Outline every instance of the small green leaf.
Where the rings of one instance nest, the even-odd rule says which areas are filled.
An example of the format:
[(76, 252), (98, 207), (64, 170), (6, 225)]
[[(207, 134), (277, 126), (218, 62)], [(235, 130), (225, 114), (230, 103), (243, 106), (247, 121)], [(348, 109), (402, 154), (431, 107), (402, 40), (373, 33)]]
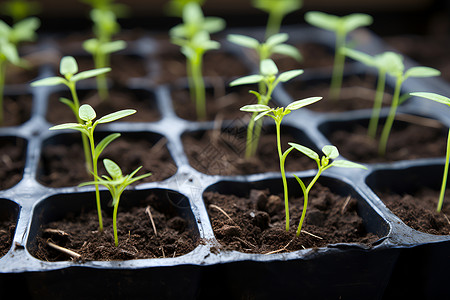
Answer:
[(286, 82), (304, 73), (304, 70), (298, 69), (300, 70), (292, 70), (281, 73), (278, 78), (282, 82)]
[(312, 104), (322, 99), (322, 97), (312, 97), (304, 99), (295, 101), (289, 104), (286, 108), (288, 110), (296, 110), (308, 105)]
[(116, 40), (118, 41), (115, 41), (103, 44), (100, 48), (102, 53), (110, 54), (124, 49), (127, 47), (127, 43), (126, 42), (121, 40)]
[(257, 49), (259, 45), (259, 44), (258, 40), (254, 39), (254, 38), (243, 35), (235, 34), (230, 34), (227, 36), (227, 40), (231, 42), (244, 47), (253, 49)]
[(255, 104), (251, 105), (246, 105), (240, 108), (241, 111), (248, 112), (260, 112), (267, 111), (271, 109), (269, 106), (260, 104)]
[(331, 159), (334, 159), (338, 157), (339, 156), (339, 152), (337, 148), (335, 146), (331, 145), (327, 145), (322, 148), (322, 152), (326, 155), (325, 156)]
[(106, 115), (98, 120), (97, 119), (97, 123), (101, 124), (102, 123), (107, 123), (123, 118), (133, 114), (137, 112), (136, 110), (132, 109), (125, 109), (127, 110), (123, 110)]
[(450, 106), (450, 98), (435, 93), (425, 92), (414, 92), (409, 94), (412, 96), (422, 97), (424, 98), (438, 102)]
[(316, 152), (309, 148), (295, 143), (287, 143), (292, 147), (293, 147), (300, 152), (304, 154), (317, 162), (319, 161), (319, 156)]
[(437, 76), (441, 75), (441, 73), (440, 71), (433, 68), (427, 67), (422, 67), (418, 66), (420, 67), (413, 67), (409, 69), (405, 72), (405, 78), (414, 77), (422, 77), (420, 78)]
[(288, 40), (289, 37), (287, 33), (278, 33), (276, 34), (271, 36), (266, 40), (265, 44), (269, 46), (270, 47), (272, 47), (276, 45), (281, 44)]
[(72, 75), (77, 73), (78, 71), (78, 65), (74, 57), (70, 56), (66, 56), (62, 58), (60, 64), (60, 74), (64, 75)]
[(64, 78), (60, 77), (47, 77), (49, 78), (44, 78), (33, 82), (32, 81), (31, 86), (35, 87), (40, 86), (54, 86), (62, 84), (66, 84), (67, 82)]
[(305, 14), (305, 19), (308, 23), (312, 25), (323, 29), (332, 31), (336, 31), (338, 27), (340, 22), (340, 18), (336, 16), (316, 11), (310, 11)]
[(254, 121), (256, 121), (260, 119), (268, 114), (274, 110), (272, 109), (265, 111), (258, 114), (254, 119)]
[(253, 84), (258, 83), (264, 80), (264, 78), (262, 75), (256, 74), (254, 75), (250, 75), (246, 76), (233, 80), (230, 84), (230, 86), (236, 86), (240, 85)]
[(334, 160), (330, 166), (348, 168), (356, 168), (367, 169), (366, 167), (360, 164), (345, 160)]
[(71, 81), (76, 82), (85, 79), (95, 77), (97, 76), (108, 72), (111, 71), (111, 68), (107, 67), (108, 68), (102, 68), (85, 71), (79, 73), (75, 75), (71, 78)]
[(260, 66), (261, 74), (265, 76), (275, 75), (278, 73), (278, 69), (276, 65), (273, 60), (269, 59), (264, 59), (266, 60), (261, 61)]
[(294, 174), (293, 176), (295, 177), (301, 188), (304, 194), (305, 192), (306, 194), (306, 187), (302, 180), (297, 176)]
[(75, 103), (71, 100), (63, 97), (60, 97), (59, 101), (64, 104), (68, 106), (75, 114), (79, 112), (76, 111)]
[(106, 170), (111, 177), (116, 180), (122, 177), (122, 172), (120, 168), (116, 163), (109, 159), (104, 159), (103, 162)]
[(375, 58), (363, 52), (348, 48), (342, 48), (340, 51), (345, 55), (368, 66), (374, 66), (376, 65)]
[(87, 104), (83, 104), (79, 109), (79, 115), (80, 119), (81, 119), (87, 122), (87, 121), (91, 121), (95, 119), (96, 117), (96, 113), (94, 109), (89, 105)]
[(83, 126), (81, 124), (77, 123), (64, 123), (66, 124), (62, 124), (50, 127), (49, 130), (62, 130), (71, 129), (78, 130), (83, 129)]
[(355, 30), (356, 28), (370, 25), (373, 21), (373, 19), (370, 15), (359, 13), (354, 13), (349, 15), (342, 17), (342, 19), (344, 26), (346, 32), (349, 32)]
[(226, 25), (225, 21), (223, 19), (216, 17), (206, 17), (204, 20), (202, 28), (204, 30), (211, 34), (214, 33), (218, 32), (224, 29)]
[(95, 148), (94, 154), (95, 152), (95, 157), (99, 157), (104, 150), (110, 143), (122, 135), (119, 133), (115, 133), (111, 134), (106, 137), (99, 142)]
[(279, 44), (281, 45), (277, 45), (272, 48), (272, 52), (275, 53), (288, 56), (293, 58), (298, 61), (300, 61), (302, 60), (302, 56), (299, 50), (295, 47), (291, 45), (283, 44)]

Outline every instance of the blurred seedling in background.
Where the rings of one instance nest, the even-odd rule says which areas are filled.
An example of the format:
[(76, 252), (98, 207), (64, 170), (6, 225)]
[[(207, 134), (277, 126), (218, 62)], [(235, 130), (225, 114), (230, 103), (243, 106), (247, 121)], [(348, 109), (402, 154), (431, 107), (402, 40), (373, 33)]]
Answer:
[(334, 61), (331, 84), (330, 85), (330, 97), (335, 100), (339, 99), (343, 77), (345, 58), (345, 56), (340, 49), (346, 47), (346, 41), (348, 33), (358, 28), (372, 24), (373, 19), (370, 15), (358, 13), (356, 13), (341, 17), (316, 11), (315, 11), (305, 13), (305, 20), (310, 24), (317, 27), (334, 32), (336, 36)]
[(167, 15), (175, 17), (182, 17), (184, 8), (187, 4), (192, 2), (196, 3), (200, 6), (204, 4), (205, 0), (170, 0), (165, 7), (165, 11)]
[(98, 180), (98, 160), (101, 154), (109, 144), (121, 135), (118, 133), (114, 133), (107, 136), (96, 145), (94, 138), (94, 132), (96, 127), (100, 124), (109, 123), (136, 113), (136, 110), (131, 109), (123, 110), (109, 114), (95, 121), (96, 113), (94, 109), (89, 104), (84, 104), (79, 109), (79, 119), (83, 122), (77, 123), (67, 123), (51, 127), (50, 130), (65, 130), (69, 129), (78, 131), (89, 140), (89, 145), (92, 169), (91, 173), (93, 174), (96, 191), (96, 199), (99, 222), (99, 230), (103, 232), (103, 225), (101, 211), (100, 195), (97, 182)]
[(24, 19), (33, 15), (37, 15), (41, 10), (40, 3), (36, 1), (16, 0), (10, 0), (0, 4), (0, 8), (3, 14), (10, 17), (13, 25), (20, 21)]
[(285, 108), (281, 107), (275, 108), (270, 108), (269, 106), (260, 104), (248, 105), (241, 108), (241, 111), (256, 113), (255, 121), (265, 116), (271, 117), (275, 121), (276, 127), (276, 133), (277, 139), (276, 141), (280, 167), (284, 191), (285, 208), (286, 220), (286, 231), (289, 231), (289, 214), (288, 193), (288, 189), (285, 171), (285, 160), (290, 151), (289, 149), (283, 153), (281, 143), (281, 124), (284, 117), (289, 114), (293, 111), (316, 102), (322, 99), (322, 97), (313, 97), (295, 101), (290, 104)]

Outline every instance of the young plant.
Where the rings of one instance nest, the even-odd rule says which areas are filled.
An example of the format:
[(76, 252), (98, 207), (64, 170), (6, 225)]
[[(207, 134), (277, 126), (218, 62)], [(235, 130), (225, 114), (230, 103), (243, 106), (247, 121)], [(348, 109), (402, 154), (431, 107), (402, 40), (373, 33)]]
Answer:
[[(126, 42), (121, 40), (112, 41), (112, 36), (120, 31), (120, 27), (116, 15), (110, 6), (106, 4), (103, 5), (97, 4), (98, 8), (93, 8), (90, 13), (90, 17), (94, 24), (93, 31), (96, 37), (94, 38), (86, 40), (83, 44), (83, 48), (93, 56), (95, 68), (102, 68), (110, 66), (110, 54), (122, 50), (126, 48)], [(96, 76), (97, 82), (97, 86), (100, 98), (103, 100), (107, 99), (108, 95), (107, 81), (106, 74), (100, 74)]]
[(93, 122), (96, 117), (96, 112), (90, 105), (84, 104), (79, 109), (79, 117), (83, 123), (68, 123), (54, 126), (49, 129), (52, 130), (62, 130), (69, 129), (76, 130), (82, 133), (82, 135), (88, 138), (89, 142), (91, 162), (92, 166), (93, 166), (92, 173), (94, 177), (94, 182), (96, 190), (96, 199), (99, 222), (99, 230), (103, 232), (103, 225), (101, 211), (100, 195), (97, 182), (98, 180), (98, 161), (99, 157), (103, 151), (109, 144), (121, 135), (118, 133), (114, 133), (109, 135), (103, 139), (96, 145), (94, 139), (94, 129), (100, 124), (109, 123), (133, 114), (137, 111), (132, 109), (123, 110), (109, 114)]
[(288, 189), (284, 166), (285, 164), (285, 160), (289, 152), (287, 151), (283, 153), (281, 143), (281, 123), (284, 117), (289, 114), (293, 111), (316, 102), (322, 99), (322, 97), (313, 97), (300, 100), (294, 101), (285, 108), (281, 107), (275, 108), (270, 108), (269, 106), (261, 104), (247, 105), (241, 108), (241, 111), (256, 113), (255, 121), (265, 116), (269, 116), (274, 120), (276, 125), (277, 147), (278, 154), (279, 158), (280, 170), (284, 189), (285, 201), (286, 225), (286, 231), (289, 231), (289, 217), (288, 194)]
[(347, 48), (342, 49), (343, 54), (366, 65), (370, 67), (374, 67), (378, 69), (378, 76), (376, 92), (372, 113), (368, 128), (368, 135), (375, 139), (379, 121), (379, 116), (382, 105), (383, 98), (385, 86), (387, 69), (396, 59), (397, 54), (389, 51), (383, 53), (375, 56), (371, 56), (365, 53), (355, 50)]
[[(446, 158), (443, 176), (440, 193), (439, 199), (437, 207), (437, 212), (440, 212), (442, 208), (447, 182), (449, 165), (450, 161), (450, 129), (449, 131), (447, 141)], [(421, 97), (441, 103), (442, 103), (450, 107), (450, 98), (435, 93), (423, 92), (414, 92), (409, 95), (413, 96)]]
[(169, 16), (180, 17), (182, 17), (184, 8), (188, 3), (193, 2), (197, 3), (200, 7), (206, 1), (204, 0), (170, 0), (167, 4), (165, 8), (166, 12)]
[(132, 177), (143, 167), (139, 167), (129, 175), (123, 175), (122, 171), (118, 165), (111, 160), (107, 159), (103, 159), (103, 163), (107, 172), (108, 172), (109, 176), (103, 175), (102, 178), (95, 176), (96, 180), (80, 184), (79, 186), (93, 185), (98, 186), (98, 184), (105, 186), (109, 191), (112, 197), (112, 204), (114, 208), (113, 213), (113, 221), (114, 241), (116, 248), (118, 245), (117, 222), (117, 217), (119, 202), (122, 194), (127, 187), (131, 184), (146, 177), (151, 176), (151, 173), (147, 173), (134, 178)]
[(2, 125), (4, 117), (3, 106), (4, 90), (5, 80), (6, 76), (7, 64), (10, 63), (17, 66), (21, 66), (21, 61), (17, 51), (17, 48), (6, 39), (0, 37), (0, 125)]
[(199, 5), (193, 1), (184, 6), (183, 15), (183, 23), (173, 27), (170, 31), (170, 35), (173, 43), (181, 47), (181, 52), (187, 57), (187, 70), (191, 99), (195, 103), (196, 107), (197, 118), (201, 120), (206, 119), (205, 86), (202, 73), (203, 56), (207, 51), (220, 48), (220, 44), (210, 39), (210, 34), (222, 30), (225, 25), (223, 19), (212, 17), (204, 17)]
[(330, 145), (327, 145), (322, 148), (322, 151), (324, 155), (320, 158), (318, 153), (311, 149), (307, 147), (294, 143), (288, 143), (291, 147), (284, 153), (288, 154), (291, 150), (296, 149), (310, 158), (316, 161), (318, 167), (318, 171), (307, 187), (304, 183), (298, 176), (294, 175), (302, 190), (304, 195), (304, 203), (302, 213), (296, 233), (296, 237), (300, 235), (302, 226), (303, 225), (306, 214), (309, 193), (314, 185), (317, 181), (322, 173), (326, 170), (332, 167), (357, 168), (367, 169), (365, 166), (352, 162), (345, 160), (335, 160), (339, 155), (338, 149), (334, 146)]
[(15, 0), (9, 0), (0, 5), (0, 9), (2, 10), (3, 14), (10, 16), (13, 24), (15, 24), (20, 21), (32, 15), (37, 15), (40, 11), (40, 3), (35, 1)]
[(419, 66), (411, 68), (405, 71), (405, 67), (403, 63), (403, 57), (398, 54), (391, 56), (390, 60), (390, 64), (386, 65), (386, 70), (389, 75), (395, 78), (396, 82), (393, 97), (388, 116), (385, 123), (381, 134), (378, 151), (380, 156), (384, 156), (386, 152), (387, 143), (390, 133), (396, 114), (397, 108), (400, 103), (400, 98), (401, 88), (404, 81), (411, 77), (422, 78), (436, 76), (440, 76), (440, 71), (432, 68)]
[(282, 21), (284, 17), (288, 14), (301, 8), (302, 6), (302, 0), (252, 0), (253, 6), (265, 12), (269, 15), (268, 21), (266, 27), (266, 31), (265, 35), (266, 39), (275, 34), (279, 33)]
[[(30, 86), (54, 86), (62, 84), (67, 86), (71, 92), (72, 100), (65, 98), (60, 98), (60, 101), (65, 104), (71, 109), (79, 124), (84, 124), (84, 122), (79, 115), (80, 104), (76, 89), (77, 82), (84, 79), (92, 78), (110, 71), (110, 68), (104, 68), (85, 71), (78, 73), (78, 65), (75, 59), (70, 56), (66, 56), (61, 59), (60, 66), (60, 73), (64, 77), (55, 76), (42, 79), (32, 82)], [(83, 147), (86, 160), (86, 165), (88, 172), (92, 170), (91, 158), (89, 148), (87, 136), (82, 135)]]
[(305, 13), (305, 20), (312, 25), (327, 30), (332, 31), (336, 34), (335, 53), (332, 77), (330, 88), (330, 94), (331, 98), (337, 100), (340, 95), (341, 84), (342, 85), (345, 57), (341, 50), (342, 48), (346, 47), (346, 40), (348, 33), (360, 27), (372, 24), (373, 18), (366, 14), (356, 13), (341, 17), (320, 12), (314, 11)]
[[(276, 86), (281, 82), (286, 82), (302, 74), (304, 70), (292, 70), (284, 72), (278, 75), (278, 69), (275, 63), (270, 59), (266, 59), (260, 62), (260, 74), (245, 76), (237, 79), (231, 82), (229, 86), (235, 86), (247, 84), (264, 84), (264, 89), (260, 88), (260, 92), (250, 91), (252, 93), (257, 97), (258, 105), (267, 106), (272, 96), (272, 94)], [(256, 153), (259, 141), (262, 124), (262, 119), (256, 117), (259, 112), (255, 111), (252, 116), (247, 129), (246, 154), (245, 153), (246, 158), (256, 155)]]

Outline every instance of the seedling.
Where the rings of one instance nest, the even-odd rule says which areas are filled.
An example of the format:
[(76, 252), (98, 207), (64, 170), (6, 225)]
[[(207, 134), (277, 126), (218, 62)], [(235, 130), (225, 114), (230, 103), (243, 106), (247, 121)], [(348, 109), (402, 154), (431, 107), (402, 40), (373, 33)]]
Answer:
[[(31, 83), (31, 86), (54, 86), (62, 84), (66, 85), (69, 89), (72, 96), (72, 100), (65, 98), (60, 98), (60, 101), (68, 106), (74, 114), (78, 123), (80, 124), (84, 124), (84, 122), (79, 115), (80, 104), (76, 89), (77, 82), (84, 79), (92, 78), (110, 71), (110, 68), (102, 68), (85, 71), (78, 73), (78, 65), (75, 59), (70, 56), (66, 56), (61, 59), (60, 66), (60, 73), (63, 77), (54, 76), (38, 80)], [(88, 171), (92, 170), (91, 158), (89, 148), (87, 136), (82, 135), (83, 147), (86, 160), (86, 166)]]
[[(92, 166), (93, 166), (92, 173), (94, 177), (94, 182), (98, 182), (98, 159), (102, 152), (109, 144), (121, 135), (118, 133), (114, 133), (109, 135), (103, 139), (96, 145), (94, 139), (94, 129), (100, 124), (109, 123), (136, 113), (136, 110), (131, 109), (123, 110), (109, 114), (93, 122), (96, 117), (96, 112), (90, 105), (84, 104), (79, 109), (79, 117), (84, 123), (68, 123), (54, 126), (49, 129), (52, 130), (61, 130), (70, 129), (80, 131), (83, 136), (87, 137), (89, 141), (91, 162)], [(96, 191), (96, 199), (99, 222), (99, 230), (103, 232), (103, 225), (101, 212), (100, 193), (99, 195), (98, 183), (95, 183)]]
[(268, 22), (267, 22), (265, 35), (266, 39), (275, 34), (279, 33), (282, 21), (284, 17), (288, 14), (301, 8), (302, 6), (302, 0), (253, 0), (252, 2), (253, 6), (269, 14)]
[[(110, 66), (110, 54), (122, 50), (126, 48), (126, 42), (121, 40), (112, 41), (112, 36), (120, 31), (120, 27), (115, 13), (112, 8), (112, 4), (107, 1), (100, 1), (100, 3), (93, 3), (94, 8), (90, 11), (90, 17), (94, 24), (93, 31), (96, 37), (94, 38), (86, 40), (83, 44), (83, 48), (93, 56), (95, 68), (102, 68)], [(99, 95), (102, 100), (106, 100), (108, 96), (107, 79), (105, 74), (100, 74), (96, 76)]]
[[(448, 172), (450, 160), (450, 129), (449, 131), (447, 140), (446, 159), (443, 176), (440, 193), (439, 199), (437, 207), (437, 212), (441, 211), (445, 194), (446, 184), (447, 184)], [(414, 92), (409, 95), (413, 96), (421, 97), (441, 103), (442, 103), (450, 107), (450, 98), (435, 93), (423, 92)]]
[(305, 13), (305, 20), (312, 25), (327, 30), (332, 31), (336, 34), (335, 53), (332, 77), (330, 88), (330, 97), (335, 100), (339, 99), (343, 76), (345, 57), (341, 50), (342, 48), (346, 47), (346, 40), (348, 33), (360, 27), (372, 24), (373, 18), (366, 14), (356, 13), (341, 17), (320, 12), (314, 11)]
[(118, 245), (117, 222), (117, 217), (119, 202), (122, 194), (127, 187), (131, 184), (146, 177), (151, 176), (151, 173), (147, 173), (134, 178), (132, 177), (143, 167), (139, 167), (129, 175), (123, 175), (122, 171), (118, 165), (111, 160), (107, 159), (103, 159), (103, 163), (107, 172), (108, 172), (109, 176), (103, 175), (102, 178), (95, 176), (96, 180), (80, 184), (80, 186), (95, 185), (96, 187), (100, 184), (106, 187), (109, 191), (112, 197), (112, 204), (114, 208), (113, 213), (113, 221), (114, 241), (116, 248)]
[(386, 65), (386, 70), (389, 75), (394, 77), (396, 81), (394, 92), (391, 105), (388, 116), (385, 123), (381, 134), (378, 151), (380, 156), (384, 156), (386, 151), (387, 143), (390, 133), (396, 114), (397, 108), (400, 103), (400, 97), (401, 89), (403, 82), (407, 79), (411, 77), (422, 78), (436, 76), (440, 76), (440, 71), (432, 68), (419, 66), (417, 67), (413, 67), (405, 71), (405, 67), (403, 61), (403, 57), (398, 54), (390, 56), (390, 64)]
[(220, 48), (220, 44), (210, 39), (210, 34), (222, 30), (225, 25), (223, 19), (212, 17), (204, 17), (200, 7), (197, 3), (190, 2), (184, 6), (183, 15), (183, 23), (173, 27), (170, 31), (170, 35), (173, 43), (181, 47), (181, 52), (187, 57), (187, 70), (191, 99), (195, 103), (196, 107), (197, 118), (201, 120), (206, 119), (205, 86), (202, 73), (203, 56), (207, 51)]
[(374, 67), (378, 69), (378, 76), (376, 92), (371, 118), (369, 123), (368, 132), (369, 136), (375, 139), (379, 121), (379, 116), (382, 105), (383, 98), (385, 86), (387, 69), (396, 59), (397, 54), (389, 51), (383, 53), (378, 55), (372, 56), (362, 52), (355, 50), (347, 48), (342, 49), (343, 54), (353, 59), (361, 62), (370, 67)]
[(166, 12), (169, 16), (180, 17), (182, 17), (184, 8), (188, 3), (194, 2), (201, 6), (206, 1), (204, 0), (170, 0), (167, 4), (165, 8)]
[(285, 108), (281, 107), (275, 108), (270, 108), (269, 106), (260, 104), (248, 105), (241, 108), (241, 111), (256, 113), (255, 121), (265, 116), (269, 116), (274, 120), (276, 125), (277, 147), (278, 154), (279, 158), (280, 170), (282, 177), (285, 199), (286, 227), (286, 231), (289, 231), (289, 217), (288, 194), (288, 190), (286, 177), (285, 172), (285, 160), (287, 156), (290, 151), (282, 152), (281, 141), (281, 123), (284, 117), (289, 114), (293, 111), (316, 102), (322, 99), (322, 97), (313, 97), (300, 100), (294, 101)]
[(8, 63), (12, 63), (14, 65), (19, 66), (21, 65), (21, 61), (18, 54), (17, 49), (14, 45), (5, 39), (0, 37), (0, 125), (3, 124), (4, 115), (3, 108), (4, 89), (6, 73), (7, 65)]
[(301, 229), (305, 219), (308, 202), (309, 193), (312, 188), (319, 178), (322, 173), (326, 170), (332, 167), (357, 168), (368, 169), (364, 166), (356, 163), (341, 159), (337, 160), (335, 159), (339, 156), (339, 152), (336, 147), (331, 145), (327, 145), (322, 148), (322, 151), (324, 155), (320, 158), (318, 153), (311, 149), (307, 147), (294, 143), (288, 143), (292, 147), (285, 151), (286, 155), (293, 149), (296, 149), (310, 158), (316, 161), (318, 167), (318, 171), (307, 187), (304, 183), (298, 176), (294, 175), (302, 190), (304, 195), (304, 203), (302, 213), (297, 230), (296, 235), (299, 236), (301, 232)]
[(39, 2), (34, 1), (16, 0), (11, 0), (3, 2), (0, 7), (2, 12), (6, 15), (10, 16), (12, 20), (13, 24), (15, 24), (20, 21), (32, 15), (35, 15), (40, 12), (40, 6)]
[[(263, 92), (249, 91), (257, 97), (258, 105), (267, 106), (272, 96), (272, 94), (276, 86), (281, 82), (286, 82), (302, 74), (304, 70), (292, 70), (284, 72), (278, 75), (278, 69), (275, 63), (270, 59), (265, 59), (260, 64), (260, 74), (245, 76), (237, 79), (231, 82), (229, 86), (234, 86), (248, 84), (263, 84), (264, 86)], [(247, 129), (246, 154), (245, 153), (246, 158), (253, 157), (256, 153), (259, 141), (262, 124), (262, 119), (256, 118), (259, 112), (255, 111), (252, 116)]]

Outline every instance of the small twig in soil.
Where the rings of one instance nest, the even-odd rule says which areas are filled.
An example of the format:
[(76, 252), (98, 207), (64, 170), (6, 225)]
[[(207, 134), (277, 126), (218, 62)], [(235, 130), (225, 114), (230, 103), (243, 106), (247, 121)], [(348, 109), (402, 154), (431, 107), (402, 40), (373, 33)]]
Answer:
[(81, 257), (81, 255), (73, 251), (63, 247), (57, 245), (49, 241), (47, 241), (47, 245), (54, 249), (58, 250), (59, 251), (77, 259)]
[(160, 139), (151, 147), (150, 151), (157, 152), (161, 152), (163, 148), (166, 144), (167, 143), (167, 139), (166, 138), (162, 138)]
[(161, 246), (160, 249), (161, 249), (163, 258), (165, 258), (165, 254), (163, 246)]
[[(283, 248), (276, 250), (265, 253), (265, 255), (268, 255), (278, 253), (286, 250), (287, 248), (295, 238), (295, 237), (289, 241)], [(304, 232), (303, 229), (302, 232)]]
[(69, 234), (61, 230), (57, 229), (47, 228), (48, 229), (44, 229), (43, 232), (48, 233), (53, 233), (64, 236), (69, 236)]
[(315, 235), (304, 230), (301, 231), (301, 232), (309, 235), (318, 239), (324, 239), (322, 237)]
[(351, 198), (350, 194), (346, 199), (342, 207), (340, 212), (342, 213), (340, 214), (343, 214), (345, 210), (345, 209), (347, 206)]
[(8, 168), (11, 168), (12, 166), (12, 161), (10, 157), (11, 156), (6, 155), (2, 155), (1, 159)]
[(232, 219), (223, 209), (216, 205), (212, 204), (211, 203), (210, 208), (213, 208), (219, 211), (227, 217), (230, 221), (235, 222)]
[(150, 210), (150, 206), (147, 206), (146, 210), (145, 211), (148, 215), (150, 219), (155, 235), (156, 236), (158, 236), (155, 224)]
[(235, 238), (246, 245), (251, 247), (253, 248), (257, 248), (257, 247), (249, 242), (238, 237), (235, 237)]
[(396, 117), (397, 120), (399, 120), (419, 125), (433, 128), (440, 129), (442, 128), (442, 125), (436, 120), (424, 117), (417, 116), (413, 115), (403, 114), (398, 114)]
[(447, 214), (443, 214), (444, 217), (449, 224), (450, 224), (450, 221), (446, 215)]

